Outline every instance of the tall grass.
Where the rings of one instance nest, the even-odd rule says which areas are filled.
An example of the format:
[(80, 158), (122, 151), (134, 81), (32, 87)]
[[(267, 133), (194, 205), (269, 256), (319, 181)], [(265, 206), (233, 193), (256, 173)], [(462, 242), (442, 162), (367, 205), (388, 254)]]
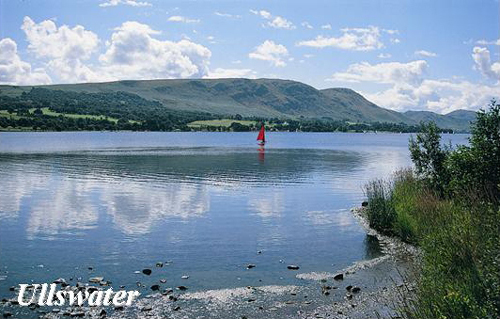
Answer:
[(381, 179), (377, 179), (369, 182), (366, 187), (366, 194), (368, 198), (369, 208), (367, 209), (369, 225), (373, 228), (384, 234), (393, 234), (393, 225), (396, 219), (396, 215), (392, 201), (392, 185), (387, 181)]
[(371, 227), (387, 234), (395, 235), (407, 242), (420, 246), (424, 252), (417, 292), (417, 298), (412, 305), (403, 310), (406, 317), (431, 319), (500, 318), (500, 211), (497, 206), (480, 203), (468, 204), (465, 200), (456, 201), (441, 198), (427, 187), (425, 183), (415, 177), (411, 170), (398, 171), (389, 181), (378, 180), (370, 182), (366, 187), (368, 202), (367, 216)]

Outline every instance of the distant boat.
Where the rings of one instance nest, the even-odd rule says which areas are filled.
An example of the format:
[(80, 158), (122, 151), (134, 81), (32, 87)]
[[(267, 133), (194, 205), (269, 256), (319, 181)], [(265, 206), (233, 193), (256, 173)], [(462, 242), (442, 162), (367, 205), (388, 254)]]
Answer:
[(257, 142), (258, 140), (260, 145), (264, 145), (265, 143), (265, 128), (263, 124), (259, 132), (257, 139)]

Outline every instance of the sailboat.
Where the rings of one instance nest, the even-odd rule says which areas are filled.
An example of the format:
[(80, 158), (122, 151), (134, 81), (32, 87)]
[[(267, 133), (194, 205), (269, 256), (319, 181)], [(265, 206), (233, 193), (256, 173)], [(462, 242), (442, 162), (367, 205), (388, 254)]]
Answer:
[(263, 124), (259, 132), (257, 139), (257, 142), (258, 140), (260, 145), (264, 145), (265, 143), (265, 128)]

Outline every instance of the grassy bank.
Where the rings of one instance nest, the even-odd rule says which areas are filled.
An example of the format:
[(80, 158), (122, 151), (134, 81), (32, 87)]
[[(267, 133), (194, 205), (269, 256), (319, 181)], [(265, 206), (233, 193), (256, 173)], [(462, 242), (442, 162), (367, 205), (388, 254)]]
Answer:
[(470, 145), (453, 150), (441, 147), (439, 136), (431, 126), (415, 140), (410, 141), (410, 148), (416, 169), (398, 171), (389, 179), (371, 181), (366, 187), (368, 202), (367, 217), (372, 227), (386, 234), (399, 237), (405, 241), (421, 247), (423, 254), (416, 300), (410, 303), (402, 311), (406, 318), (447, 318), (451, 319), (466, 318), (500, 318), (500, 185), (499, 181), (500, 153), (500, 105), (493, 103), (489, 112), (479, 113), (474, 127)]

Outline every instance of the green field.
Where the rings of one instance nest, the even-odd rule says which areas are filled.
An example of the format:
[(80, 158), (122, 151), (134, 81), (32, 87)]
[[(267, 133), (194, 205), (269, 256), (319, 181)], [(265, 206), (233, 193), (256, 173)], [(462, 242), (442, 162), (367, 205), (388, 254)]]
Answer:
[(219, 120), (201, 120), (192, 122), (187, 124), (188, 127), (197, 128), (199, 128), (209, 126), (214, 126), (218, 127), (220, 126), (224, 127), (228, 127), (234, 122), (244, 125), (250, 126), (248, 125), (252, 124), (255, 125), (258, 123), (254, 121), (244, 120), (222, 119), (217, 119)]
[[(99, 115), (77, 114), (73, 114), (59, 113), (51, 110), (47, 107), (41, 108), (44, 115), (57, 117), (62, 115), (62, 116), (76, 119), (80, 118), (87, 119), (102, 120), (106, 120), (114, 123), (118, 123), (118, 119), (110, 117)], [(19, 116), (15, 114), (11, 114), (6, 110), (0, 110), (0, 116), (12, 118), (18, 120), (24, 116)], [(28, 110), (32, 115), (36, 108), (32, 108)], [(136, 121), (129, 120), (130, 123), (134, 124), (140, 122)]]
[(6, 110), (0, 110), (0, 117), (7, 117), (12, 118), (16, 120), (20, 119), (21, 117), (15, 114), (11, 114)]
[[(107, 120), (111, 122), (117, 123), (119, 119), (102, 116), (95, 115), (79, 114), (68, 114), (60, 113), (52, 111), (47, 107), (41, 109), (44, 115), (50, 116), (54, 116), (56, 117), (61, 115), (66, 117), (78, 119), (78, 118), (82, 118), (100, 120)], [(29, 111), (33, 114), (35, 108), (31, 108)]]

